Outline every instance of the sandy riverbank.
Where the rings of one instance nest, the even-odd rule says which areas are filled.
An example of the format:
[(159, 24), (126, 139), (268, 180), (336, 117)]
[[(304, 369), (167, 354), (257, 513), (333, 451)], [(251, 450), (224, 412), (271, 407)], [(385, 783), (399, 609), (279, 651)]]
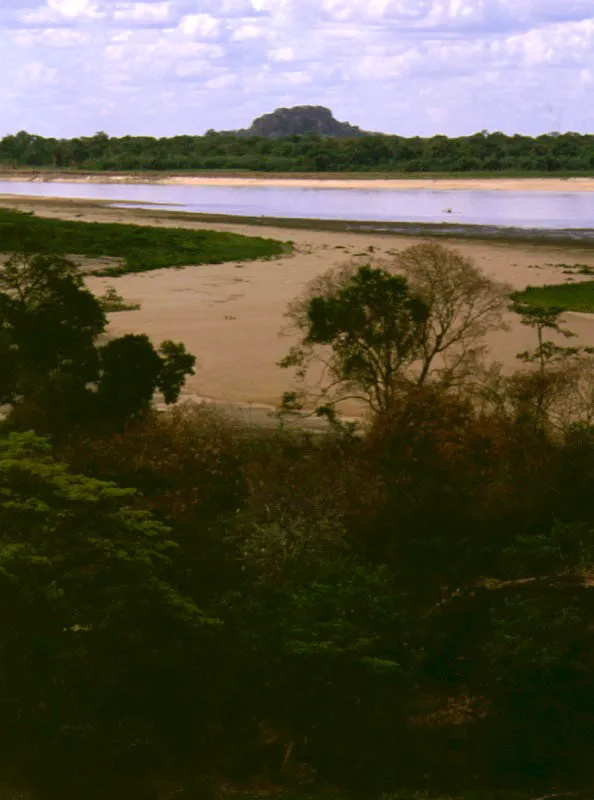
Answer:
[[(100, 294), (111, 284), (129, 301), (142, 304), (139, 311), (114, 313), (110, 318), (110, 334), (147, 333), (157, 344), (166, 339), (181, 340), (198, 357), (198, 369), (185, 388), (187, 396), (211, 398), (219, 403), (241, 406), (260, 414), (275, 406), (291, 384), (290, 374), (276, 365), (291, 346), (291, 339), (278, 336), (288, 302), (301, 292), (306, 283), (320, 273), (355, 257), (384, 259), (422, 239), (390, 235), (253, 227), (240, 223), (203, 223), (188, 215), (170, 221), (164, 212), (113, 208), (85, 201), (54, 202), (29, 200), (18, 205), (46, 216), (83, 221), (122, 222), (200, 229), (209, 228), (295, 241), (294, 255), (270, 261), (234, 262), (220, 265), (188, 267), (180, 270), (160, 270), (114, 278), (89, 277), (89, 287)], [(555, 246), (476, 241), (457, 241), (450, 244), (472, 258), (487, 274), (515, 288), (557, 282), (567, 278), (556, 264), (581, 262), (594, 267), (594, 251)], [(489, 341), (491, 358), (511, 369), (517, 365), (515, 354), (533, 345), (533, 332), (510, 317), (512, 331), (493, 334)], [(567, 323), (578, 335), (575, 343), (594, 344), (594, 316), (567, 314)], [(10, 206), (10, 200), (4, 199), (0, 204)]]
[(518, 179), (499, 179), (495, 178), (475, 179), (358, 179), (313, 179), (303, 178), (277, 179), (241, 178), (171, 177), (164, 182), (175, 185), (226, 186), (232, 187), (251, 186), (295, 188), (321, 188), (371, 190), (408, 190), (423, 189), (435, 190), (514, 191), (577, 192), (594, 192), (594, 178), (557, 179), (553, 178), (537, 179), (526, 178)]
[(41, 183), (122, 184), (144, 184), (194, 186), (307, 188), (407, 190), (419, 189), (440, 190), (577, 192), (594, 192), (594, 177), (564, 178), (549, 177), (543, 178), (403, 178), (327, 177), (294, 176), (290, 177), (248, 177), (189, 175), (166, 175), (139, 173), (118, 174), (108, 173), (13, 172), (0, 173), (0, 181)]

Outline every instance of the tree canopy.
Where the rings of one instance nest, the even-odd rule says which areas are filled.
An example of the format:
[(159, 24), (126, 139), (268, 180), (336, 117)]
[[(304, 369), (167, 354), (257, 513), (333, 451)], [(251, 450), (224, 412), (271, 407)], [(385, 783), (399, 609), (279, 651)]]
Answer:
[(80, 272), (66, 259), (50, 254), (17, 254), (0, 269), (0, 390), (11, 411), (0, 427), (0, 795), (14, 800), (221, 798), (245, 795), (301, 797), (300, 784), (312, 784), (315, 796), (418, 797), (531, 800), (591, 786), (594, 694), (594, 362), (590, 348), (562, 347), (571, 336), (558, 309), (535, 309), (513, 298), (523, 323), (535, 333), (534, 349), (520, 353), (517, 372), (509, 376), (481, 364), (485, 333), (501, 326), (508, 288), (492, 283), (455, 250), (425, 243), (397, 253), (388, 264), (351, 264), (317, 277), (287, 312), (300, 340), (286, 361), (305, 378), (320, 360), (318, 410), (331, 416), (332, 404), (349, 394), (362, 398), (375, 413), (357, 436), (344, 425), (322, 432), (251, 427), (206, 404), (180, 404), (161, 413), (148, 413), (156, 390), (172, 405), (195, 360), (181, 345), (167, 340), (158, 350), (141, 334), (103, 341), (106, 320), (99, 301), (87, 292)]
[(533, 172), (589, 174), (593, 165), (594, 135), (588, 134), (550, 132), (536, 137), (484, 131), (468, 136), (454, 138), (438, 135), (428, 138), (378, 134), (363, 136), (329, 137), (312, 133), (275, 138), (210, 131), (205, 136), (181, 135), (168, 138), (141, 136), (111, 137), (102, 132), (93, 136), (70, 139), (46, 138), (24, 131), (0, 139), (0, 163), (10, 167), (125, 171), (144, 170), (248, 170), (298, 172), (325, 171), (436, 172), (504, 172), (527, 173)]
[(187, 375), (193, 373), (195, 357), (187, 353), (182, 343), (164, 342), (158, 353), (145, 335), (128, 335), (99, 346), (97, 339), (106, 329), (106, 318), (99, 301), (85, 288), (82, 275), (69, 260), (53, 255), (20, 253), (12, 256), (0, 269), (0, 402), (12, 408), (11, 419), (20, 425), (56, 433), (66, 427), (97, 425), (117, 426), (147, 411), (155, 392), (159, 390), (168, 404), (176, 401)]
[(302, 295), (290, 304), (286, 315), (301, 339), (281, 362), (283, 368), (294, 368), (303, 391), (285, 394), (284, 408), (288, 410), (315, 396), (316, 388), (306, 385), (312, 367), (317, 364), (317, 400), (320, 412), (329, 411), (348, 398), (361, 400), (375, 413), (390, 411), (398, 401), (403, 388), (438, 381), (445, 387), (464, 383), (477, 366), (484, 353), (484, 338), (489, 331), (505, 327), (502, 316), (507, 304), (508, 288), (482, 275), (473, 263), (454, 250), (437, 243), (411, 246), (399, 253), (391, 263), (378, 266), (349, 264), (338, 270), (331, 270), (311, 281)]
[[(0, 649), (2, 655), (0, 731), (11, 730), (10, 750), (26, 754), (22, 768), (51, 782), (51, 759), (65, 748), (86, 740), (91, 750), (85, 757), (108, 762), (124, 743), (136, 739), (139, 749), (155, 747), (154, 722), (135, 711), (129, 687), (136, 681), (154, 681), (155, 670), (167, 669), (170, 682), (182, 665), (175, 651), (217, 621), (204, 616), (191, 599), (183, 596), (167, 579), (167, 568), (175, 546), (169, 529), (137, 506), (136, 491), (71, 472), (67, 465), (53, 458), (49, 443), (29, 432), (0, 439), (0, 590), (2, 601), (2, 631)], [(112, 713), (113, 704), (119, 705), (119, 718)], [(84, 771), (84, 762), (72, 769)], [(158, 691), (167, 691), (162, 682)]]

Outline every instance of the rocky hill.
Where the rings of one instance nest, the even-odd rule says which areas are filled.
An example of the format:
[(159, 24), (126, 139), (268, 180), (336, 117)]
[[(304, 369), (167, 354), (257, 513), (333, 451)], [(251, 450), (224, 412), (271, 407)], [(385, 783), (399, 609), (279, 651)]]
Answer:
[(368, 133), (355, 126), (336, 120), (330, 110), (321, 106), (298, 106), (291, 108), (280, 108), (273, 112), (255, 119), (250, 128), (234, 132), (239, 135), (246, 136), (256, 136), (272, 138), (278, 138), (296, 135), (313, 134), (332, 137), (358, 137), (368, 135)]

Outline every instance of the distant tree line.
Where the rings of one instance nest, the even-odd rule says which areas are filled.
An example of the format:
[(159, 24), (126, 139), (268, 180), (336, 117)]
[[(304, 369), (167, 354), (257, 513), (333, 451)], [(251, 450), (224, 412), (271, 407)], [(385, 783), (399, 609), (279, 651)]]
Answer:
[(167, 138), (140, 136), (110, 137), (102, 131), (93, 136), (68, 139), (45, 138), (22, 131), (0, 139), (0, 164), (14, 168), (28, 167), (97, 170), (240, 170), (316, 172), (370, 171), (419, 172), (555, 172), (588, 173), (594, 166), (594, 135), (573, 133), (549, 133), (534, 137), (483, 131), (467, 137), (450, 138), (440, 135), (429, 138), (382, 135), (338, 138), (307, 134), (274, 139), (209, 131), (203, 136), (178, 136)]

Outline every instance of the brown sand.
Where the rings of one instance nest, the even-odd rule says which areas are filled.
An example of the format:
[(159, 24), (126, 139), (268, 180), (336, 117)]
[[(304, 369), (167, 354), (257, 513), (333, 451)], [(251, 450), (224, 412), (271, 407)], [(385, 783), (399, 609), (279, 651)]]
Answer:
[(197, 174), (172, 175), (149, 173), (78, 173), (39, 171), (10, 171), (0, 173), (0, 181), (106, 184), (141, 184), (199, 186), (225, 186), (229, 187), (250, 186), (258, 187), (267, 186), (306, 188), (369, 189), (405, 190), (418, 189), (462, 190), (576, 192), (594, 192), (594, 178), (587, 177), (567, 178), (548, 177), (544, 178), (400, 178), (330, 177), (299, 175), (288, 177), (258, 177), (208, 176)]
[[(305, 284), (316, 275), (374, 247), (373, 258), (389, 259), (391, 253), (423, 239), (388, 235), (251, 227), (245, 224), (206, 224), (185, 216), (174, 222), (163, 218), (162, 213), (111, 208), (83, 201), (29, 203), (19, 206), (35, 209), (45, 216), (92, 221), (116, 221), (152, 225), (175, 226), (194, 229), (208, 228), (295, 241), (295, 254), (277, 260), (206, 265), (176, 269), (165, 269), (115, 278), (88, 277), (90, 289), (101, 294), (110, 285), (128, 301), (142, 304), (139, 311), (114, 313), (110, 318), (109, 334), (116, 336), (131, 332), (148, 334), (157, 344), (166, 339), (181, 340), (198, 358), (197, 374), (188, 380), (186, 394), (247, 407), (276, 406), (283, 392), (291, 388), (291, 374), (276, 365), (289, 349), (292, 340), (278, 336), (288, 302), (300, 293)], [(450, 244), (475, 260), (485, 273), (515, 288), (557, 282), (566, 278), (555, 264), (579, 262), (594, 266), (594, 251), (551, 246), (494, 242), (457, 241)], [(534, 333), (510, 317), (512, 331), (493, 334), (489, 339), (491, 359), (501, 362), (507, 371), (518, 365), (515, 356), (519, 351), (534, 346)], [(572, 343), (594, 344), (594, 315), (566, 314), (566, 323), (579, 335)], [(17, 205), (9, 200), (0, 200), (1, 205)]]

